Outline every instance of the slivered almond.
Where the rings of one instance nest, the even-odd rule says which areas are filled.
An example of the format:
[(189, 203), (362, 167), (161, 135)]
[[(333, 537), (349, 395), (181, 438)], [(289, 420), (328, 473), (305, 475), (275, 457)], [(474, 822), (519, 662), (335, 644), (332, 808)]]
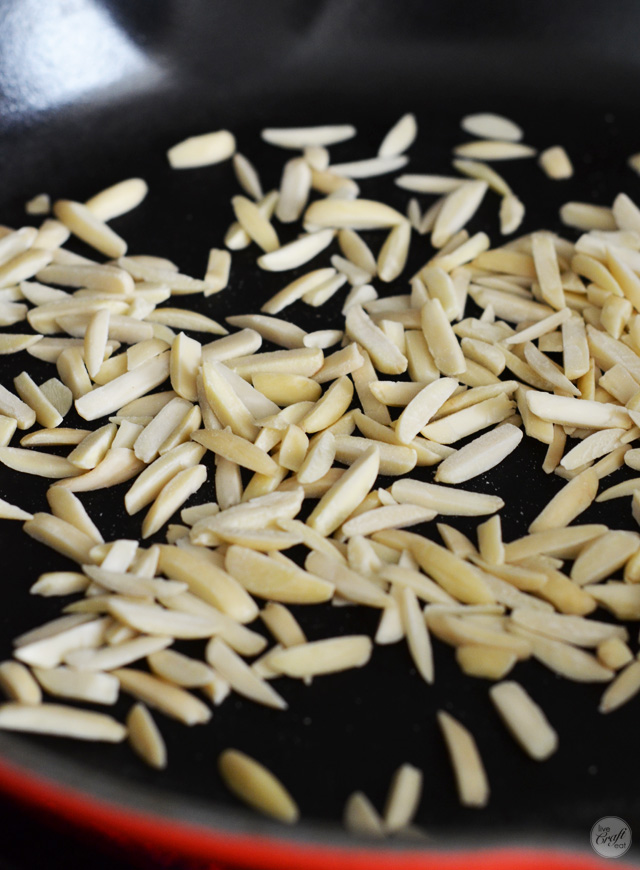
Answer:
[(85, 420), (93, 420), (113, 412), (126, 403), (143, 395), (161, 384), (169, 374), (169, 354), (165, 353), (142, 364), (132, 371), (121, 375), (103, 386), (97, 388), (76, 399), (76, 410)]
[(184, 140), (168, 150), (167, 157), (172, 168), (179, 169), (197, 168), (218, 163), (230, 158), (235, 153), (235, 138), (231, 133), (225, 130), (194, 136)]
[(484, 473), (498, 464), (517, 447), (521, 440), (523, 435), (522, 431), (508, 422), (501, 426), (475, 439), (441, 462), (438, 467), (434, 481), (455, 484), (463, 482)]
[(600, 713), (609, 713), (626, 703), (640, 691), (640, 661), (635, 661), (626, 666), (615, 678), (611, 684), (607, 688), (603, 694), (598, 708)]
[(516, 608), (512, 611), (511, 618), (513, 623), (553, 639), (567, 642), (576, 646), (595, 647), (608, 638), (617, 637), (623, 640), (628, 640), (628, 633), (624, 627), (589, 619), (574, 615), (535, 612), (527, 608)]
[(397, 374), (406, 371), (408, 363), (406, 357), (384, 334), (380, 328), (375, 325), (369, 316), (360, 305), (353, 305), (348, 310), (346, 315), (345, 326), (347, 334), (367, 350), (374, 364), (379, 371), (388, 374)]
[(569, 226), (586, 231), (595, 230), (616, 230), (616, 223), (611, 209), (605, 207), (579, 202), (566, 202), (560, 210), (560, 217), (563, 223)]
[(107, 645), (99, 649), (83, 648), (72, 650), (64, 655), (64, 661), (72, 667), (79, 671), (110, 671), (132, 663), (167, 647), (173, 642), (172, 638), (161, 636), (138, 636), (120, 643)]
[(3, 499), (0, 499), (0, 518), (4, 519), (23, 520), (29, 520), (33, 519), (33, 514), (30, 513), (15, 505), (10, 503)]
[(369, 637), (361, 635), (351, 635), (311, 642), (275, 652), (270, 658), (270, 664), (275, 670), (288, 676), (302, 678), (338, 672), (356, 667), (362, 667), (368, 663), (372, 650), (372, 643)]
[(42, 703), (42, 694), (41, 689), (29, 670), (21, 663), (14, 661), (5, 661), (0, 664), (0, 688), (9, 700), (18, 702), (27, 705), (36, 705)]
[(197, 465), (179, 472), (163, 487), (143, 521), (141, 534), (143, 539), (149, 537), (159, 530), (166, 521), (181, 507), (184, 502), (202, 486), (207, 477), (207, 470), (205, 465)]
[(373, 445), (368, 448), (362, 454), (335, 484), (323, 495), (318, 504), (307, 520), (308, 524), (315, 530), (324, 535), (328, 535), (340, 526), (363, 499), (372, 487), (378, 473), (380, 461), (380, 453), (377, 446)]
[(126, 242), (112, 230), (88, 208), (80, 203), (67, 200), (58, 200), (53, 207), (53, 213), (73, 234), (108, 257), (117, 258), (125, 255), (127, 248)]
[(425, 621), (420, 610), (415, 592), (409, 587), (405, 586), (401, 589), (399, 599), (399, 607), (405, 631), (410, 652), (415, 665), (422, 678), (429, 684), (433, 683), (434, 677), (433, 655), (429, 635)]
[(493, 424), (501, 422), (509, 416), (515, 404), (503, 393), (502, 394), (486, 399), (468, 407), (431, 422), (421, 430), (421, 434), (426, 438), (440, 444), (452, 444)]
[(597, 493), (599, 482), (597, 474), (591, 469), (587, 469), (567, 483), (550, 501), (529, 526), (529, 532), (534, 533), (541, 532), (559, 528), (567, 525), (588, 507), (594, 500)]
[(267, 271), (279, 272), (296, 268), (310, 261), (331, 244), (335, 233), (330, 229), (320, 229), (320, 231), (310, 233), (261, 256), (258, 260), (258, 266)]
[(53, 668), (34, 668), (33, 672), (37, 680), (47, 693), (54, 696), (108, 705), (115, 703), (118, 696), (119, 684), (117, 679), (110, 674), (82, 672), (63, 666)]
[(430, 629), (435, 635), (446, 642), (455, 646), (473, 644), (477, 644), (495, 648), (507, 649), (516, 655), (517, 659), (527, 659), (531, 654), (531, 646), (526, 640), (502, 630), (494, 629), (453, 614), (439, 611), (437, 605), (429, 605), (425, 612), (425, 618)]
[(219, 755), (218, 766), (220, 773), (228, 788), (241, 800), (264, 815), (274, 818), (278, 821), (290, 824), (297, 822), (299, 817), (299, 810), (294, 800), (279, 780), (265, 767), (246, 754), (234, 749), (227, 749)]
[(372, 837), (383, 837), (385, 833), (385, 828), (382, 820), (369, 800), (364, 793), (357, 791), (349, 796), (345, 806), (343, 818), (345, 827), (350, 833)]
[(159, 730), (146, 706), (139, 702), (132, 707), (127, 717), (128, 738), (131, 746), (138, 755), (150, 766), (157, 769), (165, 769), (167, 762), (166, 746)]
[(464, 516), (480, 516), (492, 513), (504, 507), (504, 502), (500, 497), (482, 493), (477, 493), (438, 485), (410, 479), (404, 479), (393, 482), (391, 489), (391, 493), (398, 502), (420, 505), (434, 510), (443, 515)]
[(553, 754), (558, 748), (558, 736), (547, 720), (542, 710), (517, 682), (509, 681), (490, 687), (489, 695), (504, 723), (517, 741), (531, 758), (541, 761)]
[(518, 142), (503, 141), (499, 139), (487, 139), (464, 143), (455, 147), (454, 152), (457, 156), (476, 160), (505, 160), (525, 158), (535, 156), (536, 152), (534, 148)]
[(16, 420), (18, 428), (23, 429), (28, 429), (35, 423), (36, 417), (35, 411), (28, 405), (0, 384), (0, 413)]
[(172, 579), (187, 583), (192, 593), (219, 610), (243, 623), (251, 622), (258, 614), (258, 607), (245, 590), (229, 573), (208, 561), (204, 555), (173, 546), (160, 545), (159, 570)]
[(543, 233), (534, 233), (532, 237), (532, 253), (543, 300), (553, 308), (559, 310), (565, 307), (565, 302), (556, 250), (551, 236)]
[(434, 247), (440, 248), (474, 216), (488, 188), (487, 182), (477, 180), (464, 182), (447, 196), (437, 216), (431, 238)]
[(378, 277), (383, 281), (388, 283), (394, 280), (402, 273), (408, 257), (411, 234), (411, 226), (406, 220), (393, 228), (390, 232), (381, 249), (378, 257), (377, 268)]
[(516, 655), (509, 650), (478, 645), (469, 644), (456, 647), (456, 660), (463, 672), (469, 676), (495, 680), (502, 679), (513, 667), (517, 661)]
[[(22, 637), (22, 641), (14, 653), (15, 658), (31, 666), (54, 667), (60, 664), (68, 653), (77, 649), (98, 647), (103, 643), (108, 619), (95, 619), (82, 615), (82, 617), (76, 616), (67, 616), (67, 620), (75, 619), (75, 622), (51, 635), (36, 635), (32, 632), (30, 637)], [(78, 623), (80, 617), (83, 621)]]
[(636, 533), (620, 530), (612, 530), (601, 536), (591, 543), (585, 546), (575, 561), (571, 571), (572, 580), (582, 586), (591, 583), (595, 583), (613, 574), (627, 562), (640, 548), (640, 538)]
[(389, 596), (380, 589), (376, 584), (347, 567), (340, 561), (324, 552), (313, 549), (306, 559), (305, 566), (313, 575), (320, 577), (334, 585), (336, 590), (343, 598), (366, 606), (381, 607), (389, 606), (390, 602)]
[(325, 126), (290, 128), (266, 128), (262, 130), (261, 135), (262, 139), (270, 144), (284, 148), (297, 150), (310, 147), (327, 146), (349, 139), (356, 135), (356, 129), (350, 125), (325, 125)]
[(329, 600), (333, 593), (334, 588), (333, 584), (318, 578), (299, 568), (293, 563), (282, 563), (256, 551), (234, 545), (228, 548), (225, 563), (227, 571), (252, 594), (284, 603), (310, 603)]
[(313, 203), (306, 211), (304, 217), (305, 225), (312, 225), (318, 227), (328, 227), (358, 230), (375, 229), (392, 227), (405, 221), (404, 216), (391, 207), (379, 202), (363, 199), (351, 200), (333, 200), (325, 199)]
[(398, 439), (405, 444), (409, 444), (431, 419), (438, 410), (457, 388), (458, 382), (454, 378), (444, 377), (434, 381), (423, 388), (411, 399), (398, 419), (395, 429)]
[(533, 656), (546, 666), (559, 675), (578, 682), (605, 682), (612, 679), (614, 672), (600, 664), (595, 657), (579, 648), (560, 641), (549, 639), (521, 627), (513, 625), (512, 630), (528, 640), (532, 648)]
[(133, 669), (122, 668), (112, 671), (113, 676), (119, 680), (122, 690), (132, 695), (142, 702), (187, 725), (201, 724), (210, 720), (212, 714), (208, 707), (194, 696), (184, 690), (172, 685), (149, 674)]
[(417, 463), (417, 452), (411, 447), (394, 443), (380, 442), (366, 438), (360, 438), (356, 436), (337, 435), (335, 443), (336, 447), (336, 452), (335, 456), (337, 461), (350, 465), (359, 457), (363, 455), (373, 444), (379, 452), (379, 473), (392, 476), (404, 475), (413, 469)]
[(342, 533), (348, 537), (355, 535), (368, 535), (381, 530), (391, 528), (403, 528), (429, 521), (437, 515), (435, 510), (413, 505), (406, 504), (384, 506), (362, 514), (347, 521), (342, 527)]
[(494, 597), (484, 582), (479, 572), (449, 551), (428, 539), (409, 532), (398, 530), (390, 530), (376, 533), (375, 539), (384, 544), (409, 549), (422, 568), (453, 597), (460, 601), (471, 604), (494, 603)]
[(246, 663), (223, 641), (219, 638), (214, 638), (207, 646), (205, 656), (207, 661), (230, 685), (233, 690), (255, 702), (277, 709), (286, 709), (287, 705), (284, 699), (264, 680), (258, 677)]
[(484, 807), (489, 800), (489, 784), (476, 743), (471, 733), (459, 722), (447, 712), (440, 710), (437, 714), (438, 723), (443, 734), (451, 760), (457, 784), (459, 800), (463, 806), (474, 807)]
[(55, 704), (42, 704), (34, 706), (13, 702), (0, 705), (0, 729), (61, 736), (90, 741), (120, 742), (126, 738), (127, 729), (113, 718), (107, 715)]
[(206, 430), (193, 433), (192, 438), (214, 453), (261, 474), (272, 476), (277, 473), (278, 467), (274, 460), (263, 450), (241, 437), (235, 434), (228, 428), (221, 430)]

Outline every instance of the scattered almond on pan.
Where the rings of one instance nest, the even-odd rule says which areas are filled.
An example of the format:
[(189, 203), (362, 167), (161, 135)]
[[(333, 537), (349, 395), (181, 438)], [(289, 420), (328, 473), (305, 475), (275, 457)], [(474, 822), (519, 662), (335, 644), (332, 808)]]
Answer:
[[(547, 179), (561, 181), (575, 173), (570, 157), (560, 145), (536, 153), (512, 120), (488, 113), (464, 117), (461, 128), (474, 138), (454, 148), (451, 176), (405, 171), (418, 130), (414, 115), (403, 115), (374, 153), (347, 163), (333, 163), (329, 148), (357, 134), (351, 125), (263, 130), (264, 143), (287, 151), (279, 190), (265, 192), (257, 167), (236, 150), (235, 136), (224, 130), (190, 138), (168, 150), (169, 165), (182, 171), (228, 160), (240, 188), (229, 206), (231, 223), (219, 248), (210, 249), (205, 277), (191, 277), (166, 258), (132, 253), (108, 221), (142, 205), (148, 189), (143, 179), (126, 179), (83, 203), (37, 195), (25, 205), (29, 216), (44, 215), (40, 228), (0, 229), (0, 324), (26, 330), (0, 334), (0, 354), (26, 353), (55, 365), (57, 375), (38, 385), (26, 369), (0, 392), (0, 462), (16, 472), (49, 478), (48, 507), (33, 514), (0, 499), (0, 518), (24, 521), (24, 532), (76, 563), (76, 571), (53, 566), (30, 589), (35, 596), (77, 596), (56, 619), (15, 639), (14, 660), (0, 663), (0, 728), (129, 744), (147, 764), (161, 769), (171, 760), (151, 709), (190, 725), (205, 723), (232, 692), (277, 710), (288, 704), (270, 682), (283, 676), (310, 683), (326, 674), (369, 665), (374, 644), (405, 643), (416, 671), (427, 685), (436, 679), (431, 645), (450, 644), (464, 674), (493, 682), (489, 692), (497, 717), (531, 758), (542, 761), (561, 748), (558, 734), (543, 712), (544, 702), (509, 677), (521, 660), (532, 658), (566, 679), (606, 683), (599, 710), (612, 713), (640, 691), (640, 669), (624, 622), (640, 621), (640, 533), (579, 520), (595, 501), (632, 497), (632, 520), (640, 522), (640, 477), (607, 488), (602, 479), (624, 466), (640, 467), (633, 444), (640, 436), (640, 208), (623, 193), (610, 206), (568, 201), (559, 213), (574, 240), (541, 230), (493, 246), (487, 234), (468, 230), (480, 206), (495, 205), (503, 235), (516, 233), (526, 208), (491, 162), (537, 158)], [(556, 493), (519, 540), (503, 541), (500, 512), (514, 509), (494, 494), (458, 486), (499, 467), (527, 435), (547, 446), (542, 472), (559, 477)], [(256, 311), (226, 317), (226, 325), (191, 309), (180, 296), (220, 294), (230, 283), (233, 252), (251, 246), (261, 269), (284, 273), (307, 265)], [(397, 770), (381, 813), (361, 791), (351, 795), (343, 812), (348, 830), (373, 836), (411, 833), (422, 790), (422, 772), (408, 762)], [(259, 811), (288, 824), (299, 819), (298, 805), (278, 778), (246, 753), (230, 747), (219, 756), (219, 773), (232, 793)], [(483, 807), (489, 799), (493, 760), (482, 756), (469, 724), (440, 709), (436, 716), (463, 806)], [(380, 615), (377, 633), (309, 640), (288, 606), (322, 602), (375, 608)], [(128, 482), (124, 505), (130, 516), (143, 511), (139, 540), (105, 541), (77, 494)], [(309, 333), (280, 314), (295, 303), (319, 308), (341, 292), (343, 319)], [(410, 193), (406, 216), (389, 204), (360, 197), (359, 180), (397, 172), (396, 185)], [(451, 516), (478, 516), (476, 542), (445, 522), (436, 522), (441, 544), (420, 534), (420, 525)], [(405, 274), (413, 235), (430, 234), (433, 255), (414, 275)], [(106, 712), (83, 711), (64, 699), (112, 707), (121, 692), (135, 699), (124, 725)], [(202, 661), (171, 648), (177, 639), (207, 640)], [(73, 234), (108, 261), (79, 256), (63, 246)], [(301, 234), (282, 245), (277, 224), (297, 223)], [(72, 406), (87, 426), (62, 426)], [(297, 545), (308, 550), (302, 565), (286, 554)], [(414, 475), (414, 469), (434, 467), (432, 483)], [(142, 543), (165, 528), (167, 543)], [(375, 251), (360, 232), (379, 232)], [(617, 621), (594, 619), (600, 606)], [(260, 617), (270, 639), (250, 626)], [(422, 196), (437, 197), (423, 211)], [(396, 478), (385, 489), (379, 476)]]

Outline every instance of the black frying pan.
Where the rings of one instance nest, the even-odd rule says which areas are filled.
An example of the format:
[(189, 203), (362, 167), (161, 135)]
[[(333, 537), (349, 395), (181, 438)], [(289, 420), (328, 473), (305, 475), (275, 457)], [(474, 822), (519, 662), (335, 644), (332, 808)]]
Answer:
[[(113, 223), (135, 252), (168, 255), (188, 274), (202, 274), (208, 249), (220, 243), (232, 216), (228, 200), (238, 190), (229, 165), (177, 173), (168, 170), (165, 149), (186, 136), (224, 127), (234, 130), (241, 150), (259, 167), (266, 188), (277, 186), (285, 154), (259, 141), (262, 126), (355, 123), (359, 137), (334, 149), (337, 160), (373, 155), (385, 132), (404, 111), (415, 111), (421, 134), (411, 150), (411, 171), (449, 172), (450, 148), (463, 138), (458, 121), (463, 114), (484, 110), (504, 113), (524, 126), (526, 141), (540, 149), (561, 142), (575, 160), (575, 178), (562, 184), (546, 181), (534, 161), (500, 168), (528, 207), (523, 231), (544, 228), (561, 231), (557, 208), (571, 198), (608, 205), (621, 189), (640, 200), (640, 179), (626, 167), (627, 156), (640, 149), (637, 97), (640, 72), (635, 42), (640, 13), (636, 3), (466, 2), (198, 2), (95, 0), (24, 0), (0, 5), (0, 164), (3, 168), (1, 220), (12, 227), (25, 224), (23, 203), (38, 192), (81, 200), (119, 179), (139, 174), (149, 182), (151, 192), (141, 209)], [(127, 807), (223, 831), (338, 847), (343, 860), (350, 847), (339, 826), (344, 799), (358, 787), (381, 808), (392, 772), (405, 760), (425, 769), (425, 792), (417, 819), (433, 839), (410, 849), (455, 848), (476, 848), (512, 844), (573, 848), (588, 858), (589, 829), (601, 816), (618, 815), (640, 831), (639, 764), (636, 748), (637, 701), (606, 718), (596, 712), (601, 687), (568, 683), (530, 661), (519, 664), (514, 674), (541, 704), (560, 735), (560, 751), (543, 765), (527, 759), (504, 732), (489, 701), (486, 683), (461, 676), (450, 649), (435, 643), (436, 684), (428, 689), (416, 674), (404, 645), (377, 649), (368, 669), (317, 679), (311, 689), (285, 680), (279, 687), (291, 708), (279, 714), (232, 696), (216, 713), (211, 726), (188, 730), (162, 717), (171, 763), (163, 774), (148, 770), (126, 749), (0, 734), (0, 756), (24, 769)], [(40, 572), (67, 564), (5, 522), (1, 527), (5, 601), (0, 610), (0, 658), (9, 657), (13, 636), (58, 614), (59, 602), (31, 598), (27, 591)], [(250, 816), (227, 792), (215, 772), (218, 753), (231, 744), (247, 751), (279, 774), (300, 802), (304, 822), (290, 834)], [(544, 446), (528, 442), (495, 473), (468, 483), (469, 488), (494, 492), (518, 508), (503, 512), (504, 538), (517, 538), (562, 481), (540, 474)], [(460, 809), (434, 712), (447, 709), (475, 733), (491, 781), (492, 799), (485, 811)], [(234, 254), (231, 289), (207, 301), (189, 297), (189, 303), (219, 319), (230, 314), (255, 310), (288, 279), (258, 271), (253, 250)], [(336, 633), (374, 632), (377, 615), (360, 608), (293, 608), (311, 640)], [(138, 535), (140, 518), (127, 518), (121, 503), (127, 485), (82, 498), (106, 538)], [(31, 510), (45, 509), (45, 483), (0, 468), (0, 496)], [(25, 354), (0, 360), (1, 381), (8, 386), (24, 367), (40, 382), (55, 372)], [(627, 501), (593, 507), (581, 520), (632, 528)], [(363, 194), (405, 208), (408, 196), (387, 178), (362, 182)], [(340, 299), (317, 313), (296, 305), (290, 316), (310, 330), (339, 315)], [(499, 239), (495, 200), (484, 207), (474, 226)], [(382, 844), (375, 859), (398, 863), (403, 844)], [(429, 257), (428, 243), (420, 237), (413, 245), (412, 262), (417, 268)], [(252, 854), (257, 867), (269, 854), (266, 846)], [(477, 522), (455, 521), (468, 534)], [(126, 698), (115, 707), (116, 716), (129, 709)], [(404, 281), (388, 290), (404, 293)]]

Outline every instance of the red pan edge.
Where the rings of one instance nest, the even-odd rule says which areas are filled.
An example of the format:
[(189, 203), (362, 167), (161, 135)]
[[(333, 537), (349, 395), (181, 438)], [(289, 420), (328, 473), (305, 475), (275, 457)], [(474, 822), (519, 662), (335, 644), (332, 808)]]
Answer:
[[(156, 852), (166, 860), (167, 852), (186, 860), (209, 861), (210, 870), (230, 870), (233, 866), (260, 870), (325, 870), (329, 866), (342, 870), (472, 870), (576, 870), (600, 870), (609, 863), (594, 856), (556, 849), (518, 848), (491, 848), (479, 850), (412, 850), (387, 852), (357, 847), (347, 849), (287, 842), (259, 836), (236, 836), (219, 830), (207, 829), (118, 806), (34, 775), (0, 758), (0, 791), (24, 805), (70, 825), (77, 830), (98, 835), (104, 840), (115, 838), (133, 851), (151, 856)], [(615, 862), (618, 870), (633, 870), (632, 865)]]

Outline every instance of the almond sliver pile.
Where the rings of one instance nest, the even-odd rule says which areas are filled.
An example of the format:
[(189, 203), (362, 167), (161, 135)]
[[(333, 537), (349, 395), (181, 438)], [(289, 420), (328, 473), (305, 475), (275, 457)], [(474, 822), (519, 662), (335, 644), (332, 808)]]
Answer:
[[(162, 769), (170, 758), (151, 709), (188, 725), (204, 725), (233, 692), (277, 710), (286, 709), (286, 678), (306, 681), (369, 663), (374, 645), (405, 643), (426, 694), (436, 678), (432, 645), (449, 644), (463, 673), (487, 680), (496, 717), (530, 757), (542, 761), (559, 749), (558, 735), (538, 699), (508, 675), (530, 657), (566, 679), (604, 684), (599, 711), (611, 713), (640, 690), (640, 663), (624, 623), (640, 620), (640, 534), (580, 520), (593, 502), (630, 497), (633, 521), (640, 523), (640, 400), (640, 208), (623, 192), (608, 206), (568, 201), (560, 211), (567, 238), (542, 230), (515, 237), (526, 208), (493, 163), (538, 159), (542, 186), (573, 174), (571, 159), (559, 145), (537, 154), (511, 120), (487, 114), (464, 117), (462, 129), (473, 138), (453, 149), (451, 175), (408, 173), (408, 151), (419, 134), (415, 117), (406, 114), (386, 135), (377, 153), (349, 163), (332, 162), (330, 147), (357, 134), (351, 125), (263, 130), (264, 149), (280, 148), (284, 156), (280, 188), (265, 192), (258, 172), (225, 130), (190, 138), (170, 149), (167, 161), (178, 172), (227, 161), (239, 187), (228, 208), (231, 223), (201, 278), (184, 274), (167, 258), (133, 253), (108, 222), (143, 204), (148, 185), (140, 178), (126, 179), (83, 203), (38, 195), (26, 207), (42, 224), (0, 231), (0, 326), (25, 325), (0, 334), (0, 354), (23, 353), (26, 369), (0, 392), (0, 462), (10, 469), (51, 479), (46, 504), (35, 515), (0, 499), (0, 517), (21, 521), (25, 532), (75, 564), (71, 571), (56, 559), (30, 590), (36, 595), (64, 597), (61, 617), (16, 638), (13, 659), (0, 664), (0, 728), (130, 744), (147, 764)], [(464, 483), (492, 471), (531, 438), (547, 446), (542, 471), (559, 478), (556, 493), (518, 540), (503, 541), (500, 513), (521, 508)], [(349, 797), (343, 819), (350, 830), (378, 837), (412, 830), (422, 789), (422, 771), (405, 763), (392, 779), (386, 807), (378, 811), (361, 791)], [(233, 252), (250, 247), (261, 270), (283, 273), (281, 289), (255, 310), (218, 320), (189, 308), (190, 298), (214, 296), (229, 287)], [(286, 824), (299, 819), (298, 804), (275, 775), (245, 753), (230, 747), (220, 755), (219, 774), (237, 798)], [(437, 717), (463, 806), (486, 806), (500, 760), (483, 759), (467, 726), (442, 709)], [(289, 606), (329, 603), (374, 608), (380, 614), (376, 633), (308, 639)], [(106, 541), (82, 503), (82, 493), (126, 483), (125, 512), (140, 515), (140, 539)], [(408, 194), (406, 211), (361, 196), (359, 181), (387, 173)], [(289, 316), (289, 306), (320, 308), (339, 293), (343, 301), (341, 319), (308, 333)], [(502, 239), (474, 229), (479, 208), (497, 210)], [(39, 384), (29, 374), (28, 355), (53, 364), (56, 374)], [(99, 710), (114, 705), (121, 692), (133, 700), (125, 723)], [(455, 516), (478, 517), (474, 541), (450, 524)], [(413, 275), (406, 264), (413, 244), (431, 252)], [(205, 642), (202, 660), (173, 648), (191, 638)], [(96, 251), (91, 260), (63, 247), (72, 235)], [(624, 482), (608, 487), (606, 477), (626, 465), (631, 472)], [(299, 225), (294, 241), (281, 243), (287, 224)], [(72, 406), (83, 425), (65, 425)], [(306, 555), (294, 561), (286, 551), (301, 547)]]

